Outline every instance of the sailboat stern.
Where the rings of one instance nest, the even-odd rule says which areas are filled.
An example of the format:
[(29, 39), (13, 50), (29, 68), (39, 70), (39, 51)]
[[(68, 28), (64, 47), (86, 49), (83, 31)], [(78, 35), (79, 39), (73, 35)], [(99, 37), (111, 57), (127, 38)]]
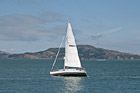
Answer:
[(64, 69), (66, 70), (62, 69), (57, 71), (52, 71), (51, 70), (50, 75), (55, 76), (87, 76), (87, 74), (85, 70), (81, 70), (73, 69)]

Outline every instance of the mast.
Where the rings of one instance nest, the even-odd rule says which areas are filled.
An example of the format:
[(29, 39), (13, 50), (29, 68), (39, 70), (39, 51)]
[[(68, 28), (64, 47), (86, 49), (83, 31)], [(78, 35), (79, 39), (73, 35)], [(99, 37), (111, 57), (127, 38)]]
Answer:
[(65, 69), (65, 60), (64, 62), (64, 71)]

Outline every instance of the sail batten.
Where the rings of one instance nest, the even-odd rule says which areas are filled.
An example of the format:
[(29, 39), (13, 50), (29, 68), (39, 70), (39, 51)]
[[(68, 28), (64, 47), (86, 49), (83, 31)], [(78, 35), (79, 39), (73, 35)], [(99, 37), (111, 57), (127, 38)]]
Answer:
[(81, 67), (80, 59), (79, 58), (76, 44), (75, 39), (73, 34), (72, 29), (70, 22), (68, 22), (67, 32), (66, 36), (65, 49), (65, 66), (70, 67)]

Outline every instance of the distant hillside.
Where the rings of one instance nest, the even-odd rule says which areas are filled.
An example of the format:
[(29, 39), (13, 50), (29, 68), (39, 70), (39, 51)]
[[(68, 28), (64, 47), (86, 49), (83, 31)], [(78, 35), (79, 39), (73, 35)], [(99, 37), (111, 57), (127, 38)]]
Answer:
[[(78, 48), (79, 55), (81, 59), (104, 59), (119, 60), (140, 60), (140, 55), (132, 54), (128, 53), (124, 53), (116, 51), (105, 49), (101, 48), (97, 48), (93, 46), (89, 45), (79, 45), (77, 46)], [(48, 50), (32, 53), (16, 54), (9, 54), (2, 56), (0, 56), (2, 58), (32, 58), (30, 59), (45, 58), (50, 59), (55, 58), (56, 54), (58, 50), (58, 48), (51, 48), (47, 49)], [(65, 49), (63, 48), (62, 47), (58, 57), (60, 59), (62, 59), (64, 56)]]
[(0, 58), (7, 58), (8, 57), (9, 53), (1, 51), (0, 52)]

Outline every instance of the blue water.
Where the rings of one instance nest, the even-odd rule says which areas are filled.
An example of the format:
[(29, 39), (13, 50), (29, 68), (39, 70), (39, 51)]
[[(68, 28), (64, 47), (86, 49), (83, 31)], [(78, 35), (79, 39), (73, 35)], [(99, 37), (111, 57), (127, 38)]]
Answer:
[[(84, 68), (85, 68), (88, 74), (88, 77), (53, 77), (49, 75), (49, 72), (51, 68), (53, 60), (41, 59), (0, 59), (0, 93), (140, 93), (140, 61), (104, 61), (86, 60), (82, 60), (82, 64)], [(56, 65), (61, 66), (63, 65), (62, 60), (58, 60), (58, 61)]]

